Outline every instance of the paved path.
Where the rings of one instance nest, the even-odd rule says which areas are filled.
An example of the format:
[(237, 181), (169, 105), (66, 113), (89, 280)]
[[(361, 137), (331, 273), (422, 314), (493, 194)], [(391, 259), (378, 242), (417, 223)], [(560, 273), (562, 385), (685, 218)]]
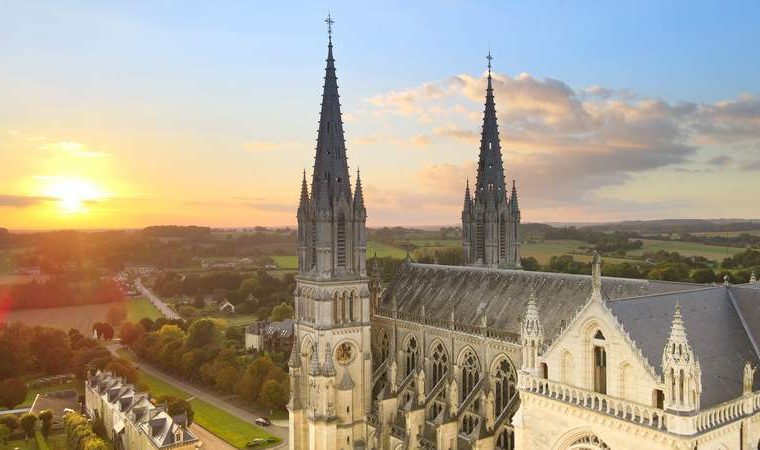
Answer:
[[(133, 361), (132, 363), (144, 372), (162, 380), (188, 393), (192, 396), (202, 400), (214, 406), (255, 426), (254, 420), (262, 415), (244, 409), (229, 402), (219, 397), (213, 393), (197, 387), (194, 385), (177, 378), (151, 366), (143, 362)], [(279, 448), (285, 448), (287, 444), (289, 432), (288, 427), (272, 426), (262, 428), (268, 433), (281, 439), (285, 445)], [(118, 345), (109, 345), (108, 348), (114, 355), (119, 347)]]
[(143, 295), (147, 297), (150, 302), (166, 317), (170, 319), (180, 319), (181, 317), (164, 302), (160, 297), (155, 294), (142, 283), (142, 279), (138, 278), (135, 283), (137, 288)]

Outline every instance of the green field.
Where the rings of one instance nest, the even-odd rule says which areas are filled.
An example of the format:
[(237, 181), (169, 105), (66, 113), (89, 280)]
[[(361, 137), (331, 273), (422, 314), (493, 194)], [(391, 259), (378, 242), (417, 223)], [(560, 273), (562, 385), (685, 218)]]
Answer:
[(297, 261), (297, 256), (293, 255), (281, 255), (277, 256), (273, 256), (271, 257), (277, 265), (278, 269), (297, 269), (298, 259)]
[(163, 316), (159, 310), (146, 298), (141, 297), (128, 300), (128, 315), (127, 320), (134, 322), (136, 322), (146, 317), (155, 320)]
[[(195, 413), (194, 422), (238, 448), (245, 449), (245, 444), (256, 438), (265, 438), (274, 437), (260, 428), (236, 417), (206, 402), (196, 398), (190, 401)], [(185, 399), (193, 397), (188, 393), (151, 375), (140, 371), (140, 382), (145, 384), (153, 396), (170, 395)], [(119, 355), (131, 360), (135, 359), (127, 351), (119, 350)], [(273, 445), (280, 442), (279, 438)]]
[(228, 326), (234, 327), (238, 327), (247, 325), (253, 323), (257, 321), (257, 316), (254, 314), (234, 314), (232, 315), (219, 317), (226, 321)]
[(725, 258), (743, 252), (745, 249), (734, 247), (713, 246), (699, 243), (679, 241), (664, 241), (645, 239), (641, 239), (644, 244), (643, 248), (637, 250), (629, 251), (627, 255), (640, 257), (646, 252), (655, 252), (660, 250), (664, 250), (670, 252), (677, 252), (683, 256), (703, 256), (708, 259), (720, 262)]
[(708, 236), (731, 237), (737, 237), (743, 234), (756, 235), (760, 235), (760, 229), (756, 230), (740, 231), (724, 231), (702, 232), (696, 232), (690, 234), (697, 236)]
[(376, 255), (378, 257), (390, 257), (402, 259), (406, 257), (406, 250), (398, 247), (388, 245), (381, 242), (375, 241), (369, 241), (366, 256), (370, 258)]
[[(109, 303), (38, 309), (21, 309), (9, 311), (4, 320), (9, 323), (18, 321), (30, 326), (40, 325), (54, 327), (66, 330), (73, 328), (77, 329), (84, 334), (91, 334), (92, 326), (95, 322), (105, 321), (107, 312), (115, 304)], [(161, 316), (160, 312), (146, 299), (142, 298), (132, 300), (128, 299), (124, 301), (127, 306), (128, 320), (137, 321), (144, 317), (155, 319)]]

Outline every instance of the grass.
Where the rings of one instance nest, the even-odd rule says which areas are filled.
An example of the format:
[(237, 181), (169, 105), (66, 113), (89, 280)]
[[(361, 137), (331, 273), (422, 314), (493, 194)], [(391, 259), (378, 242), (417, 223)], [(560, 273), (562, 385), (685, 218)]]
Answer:
[(253, 323), (257, 321), (257, 315), (253, 314), (235, 314), (227, 316), (220, 316), (218, 317), (226, 321), (228, 326), (235, 327), (239, 327), (247, 325)]
[(146, 317), (155, 320), (163, 316), (157, 308), (147, 299), (142, 297), (127, 300), (128, 321), (136, 322)]
[(296, 255), (280, 255), (278, 256), (272, 256), (272, 260), (273, 259), (277, 265), (278, 269), (297, 269), (298, 260)]
[(760, 229), (755, 230), (737, 231), (723, 231), (701, 232), (690, 233), (696, 236), (708, 236), (731, 237), (737, 237), (743, 234), (756, 235), (760, 235)]
[[(195, 398), (190, 402), (194, 411), (194, 422), (213, 433), (237, 448), (244, 449), (246, 444), (256, 438), (267, 438), (274, 437), (263, 430), (202, 400)], [(140, 370), (140, 382), (146, 385), (153, 396), (170, 395), (186, 399), (192, 397), (190, 394), (162, 380)], [(117, 354), (130, 360), (134, 360), (134, 356), (122, 349)], [(275, 437), (277, 441), (273, 445), (281, 441)]]
[(384, 243), (376, 241), (369, 241), (366, 256), (370, 258), (376, 255), (379, 257), (392, 257), (402, 259), (406, 257), (406, 250), (398, 247), (388, 245)]
[(640, 249), (627, 252), (631, 256), (641, 256), (646, 252), (655, 252), (660, 250), (664, 250), (670, 252), (677, 252), (683, 256), (703, 256), (708, 259), (718, 261), (745, 251), (741, 248), (731, 247), (715, 246), (692, 242), (676, 241), (663, 241), (647, 239), (642, 239), (644, 246)]

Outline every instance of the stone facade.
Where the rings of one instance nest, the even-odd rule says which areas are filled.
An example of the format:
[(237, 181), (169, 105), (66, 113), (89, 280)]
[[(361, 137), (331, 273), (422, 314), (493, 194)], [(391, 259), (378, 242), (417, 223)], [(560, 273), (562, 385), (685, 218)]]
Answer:
[(85, 386), (85, 409), (90, 418), (101, 417), (115, 450), (154, 450), (159, 449), (188, 450), (201, 448), (202, 443), (184, 424), (187, 418), (176, 418), (169, 415), (163, 406), (156, 406), (151, 403), (148, 394), (137, 392), (134, 386), (107, 372), (100, 371), (88, 377)]
[(304, 174), (298, 211), (299, 272), (295, 294), (296, 313), (295, 336), (289, 362), (291, 383), (290, 446), (294, 449), (586, 449), (759, 449), (760, 394), (754, 375), (760, 360), (756, 334), (760, 332), (760, 284), (712, 286), (602, 277), (600, 257), (594, 256), (592, 276), (521, 271), (519, 267), (520, 216), (515, 185), (507, 196), (489, 67), (483, 130), (474, 200), (467, 184), (462, 222), (465, 267), (418, 264), (406, 260), (387, 287), (382, 286), (377, 266), (366, 276), (366, 212), (358, 173), (355, 191), (351, 191), (330, 39), (314, 170), (310, 190)]

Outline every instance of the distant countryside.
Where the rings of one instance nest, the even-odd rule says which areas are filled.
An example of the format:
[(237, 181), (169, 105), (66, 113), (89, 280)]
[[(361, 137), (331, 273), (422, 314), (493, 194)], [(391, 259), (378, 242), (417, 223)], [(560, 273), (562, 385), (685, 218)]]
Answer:
[[(188, 413), (195, 430), (213, 435), (237, 449), (275, 445), (285, 436), (253, 424), (253, 417), (265, 416), (284, 421), (289, 393), (287, 362), (289, 348), (275, 347), (266, 351), (253, 348), (247, 342), (248, 327), (263, 323), (279, 323), (293, 317), (293, 294), (297, 266), (295, 229), (263, 227), (220, 229), (188, 226), (154, 226), (139, 230), (91, 231), (14, 232), (0, 228), (0, 347), (6, 349), (0, 364), (0, 424), (8, 423), (10, 443), (25, 443), (21, 417), (34, 414), (38, 439), (52, 445), (66, 439), (65, 426), (42, 428), (43, 413), (30, 410), (39, 394), (71, 391), (80, 396), (89, 369), (107, 369), (150, 393), (154, 402), (168, 402), (175, 412)], [(589, 274), (593, 253), (602, 255), (604, 276), (704, 283), (745, 283), (753, 272), (760, 273), (760, 221), (666, 220), (571, 226), (524, 224), (521, 250), (523, 270)], [(368, 268), (379, 268), (382, 282), (388, 283), (405, 259), (432, 264), (462, 265), (461, 234), (459, 227), (394, 228), (369, 229)], [(197, 396), (199, 391), (224, 400), (227, 407)], [(239, 408), (252, 418), (243, 421), (241, 413), (231, 414), (230, 407)], [(89, 432), (95, 440), (99, 434), (97, 419)]]

